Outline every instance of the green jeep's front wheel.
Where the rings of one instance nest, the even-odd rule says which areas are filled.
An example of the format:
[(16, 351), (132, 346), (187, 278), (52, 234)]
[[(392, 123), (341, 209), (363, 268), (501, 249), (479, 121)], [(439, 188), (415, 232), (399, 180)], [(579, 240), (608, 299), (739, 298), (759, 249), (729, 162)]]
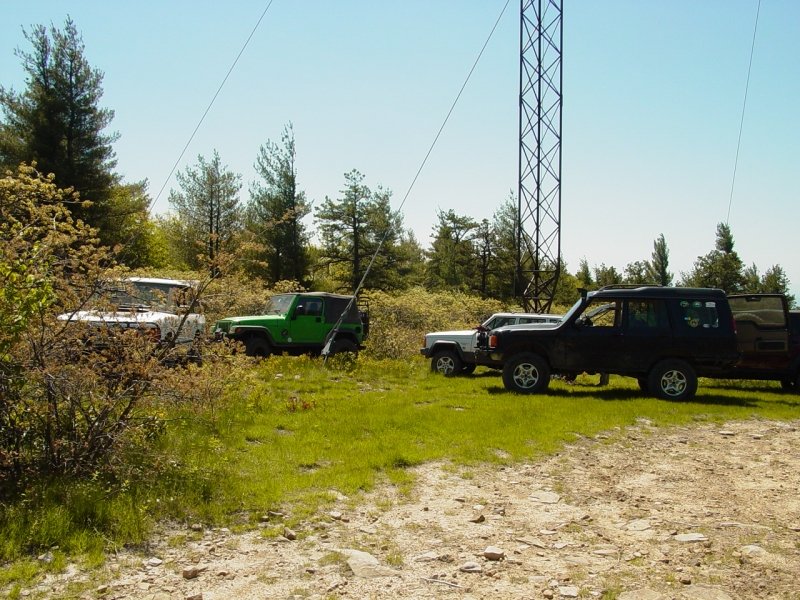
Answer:
[(250, 336), (244, 340), (246, 356), (266, 358), (271, 354), (272, 350), (268, 341), (262, 337), (254, 336)]

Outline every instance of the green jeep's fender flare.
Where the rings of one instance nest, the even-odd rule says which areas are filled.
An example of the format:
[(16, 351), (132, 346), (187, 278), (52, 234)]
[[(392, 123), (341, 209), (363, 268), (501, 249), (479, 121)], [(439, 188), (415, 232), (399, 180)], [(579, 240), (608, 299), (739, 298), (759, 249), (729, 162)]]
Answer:
[(248, 338), (253, 337), (257, 337), (265, 339), (271, 346), (277, 346), (268, 328), (261, 326), (247, 326), (245, 327), (236, 327), (236, 333), (230, 336), (233, 339), (243, 342)]

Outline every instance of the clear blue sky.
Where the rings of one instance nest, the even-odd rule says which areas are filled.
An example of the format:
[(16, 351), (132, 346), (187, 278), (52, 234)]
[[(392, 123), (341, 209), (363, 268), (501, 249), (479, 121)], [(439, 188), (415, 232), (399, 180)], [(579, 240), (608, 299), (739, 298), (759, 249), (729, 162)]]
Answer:
[[(621, 271), (628, 262), (650, 258), (654, 238), (664, 233), (676, 277), (714, 247), (716, 225), (727, 218), (741, 112), (758, 0), (565, 0), (564, 17), (562, 251), (572, 273), (584, 256), (592, 266), (604, 263)], [(227, 167), (243, 176), (245, 201), (259, 145), (278, 139), (286, 122), (294, 123), (300, 187), (314, 203), (339, 194), (345, 172), (355, 168), (366, 175), (368, 185), (391, 188), (396, 209), (506, 0), (336, 0), (275, 0), (178, 168), (183, 169), (217, 149)], [(0, 84), (22, 90), (25, 80), (14, 48), (29, 49), (20, 29), (38, 23), (62, 25), (68, 13), (83, 34), (88, 62), (105, 72), (103, 105), (116, 111), (118, 172), (128, 181), (148, 179), (153, 196), (160, 190), (185, 143), (264, 8), (268, 0), (193, 1), (9, 0), (0, 3)], [(763, 271), (774, 264), (782, 265), (800, 299), (800, 254), (796, 248), (800, 212), (800, 1), (762, 0), (737, 175), (729, 221), (740, 257)], [(517, 184), (518, 0), (512, 1), (423, 173), (403, 209), (404, 222), (427, 248), (438, 208), (480, 219), (489, 218)], [(173, 178), (154, 209), (164, 213)]]

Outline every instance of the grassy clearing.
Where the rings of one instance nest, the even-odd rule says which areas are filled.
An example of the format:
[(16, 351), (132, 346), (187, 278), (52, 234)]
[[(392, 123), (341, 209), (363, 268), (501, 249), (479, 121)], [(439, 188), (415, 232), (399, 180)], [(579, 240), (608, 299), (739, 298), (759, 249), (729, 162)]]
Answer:
[(506, 392), (497, 371), (480, 369), (469, 377), (445, 378), (429, 372), (428, 363), (420, 359), (398, 360), (319, 361), (306, 358), (273, 357), (243, 372), (213, 407), (198, 412), (195, 406), (165, 408), (166, 432), (153, 449), (158, 478), (140, 474), (110, 491), (86, 481), (80, 485), (49, 484), (37, 492), (37, 499), (23, 498), (18, 504), (0, 506), (0, 560), (9, 561), (0, 568), (0, 589), (24, 583), (53, 566), (34, 563), (27, 559), (57, 545), (55, 565), (64, 565), (63, 555), (82, 557), (83, 565), (99, 564), (103, 548), (123, 544), (139, 544), (145, 540), (153, 523), (161, 519), (248, 528), (270, 509), (285, 513), (289, 524), (305, 519), (342, 494), (357, 498), (358, 493), (387, 482), (405, 489), (413, 482), (408, 468), (429, 461), (445, 461), (459, 467), (482, 463), (506, 464), (548, 455), (574, 439), (630, 425), (642, 418), (663, 427), (691, 422), (757, 418), (783, 420), (800, 419), (800, 396), (784, 393), (775, 383), (702, 381), (697, 397), (689, 402), (668, 402), (642, 396), (634, 379), (612, 377), (609, 387), (597, 387), (597, 377), (581, 376), (574, 385), (555, 380), (548, 395), (524, 396)]
[(232, 514), (249, 521), (268, 510), (282, 510), (300, 520), (333, 497), (333, 492), (351, 495), (385, 481), (401, 485), (409, 480), (408, 466), (441, 459), (461, 466), (484, 462), (503, 464), (550, 454), (572, 439), (635, 423), (641, 417), (661, 427), (701, 420), (718, 421), (749, 418), (792, 419), (800, 417), (800, 397), (783, 393), (776, 385), (707, 382), (692, 402), (673, 403), (642, 396), (633, 379), (612, 377), (609, 387), (597, 387), (597, 377), (581, 376), (574, 385), (555, 380), (549, 395), (525, 396), (506, 393), (496, 371), (480, 370), (473, 376), (447, 379), (430, 373), (424, 361), (360, 361), (356, 364), (327, 364), (306, 359), (272, 358), (251, 371), (230, 393), (225, 413), (211, 426), (198, 428), (197, 423), (173, 432), (170, 443), (182, 446), (196, 473), (213, 473), (207, 493), (183, 499), (185, 512), (207, 522), (230, 522)]

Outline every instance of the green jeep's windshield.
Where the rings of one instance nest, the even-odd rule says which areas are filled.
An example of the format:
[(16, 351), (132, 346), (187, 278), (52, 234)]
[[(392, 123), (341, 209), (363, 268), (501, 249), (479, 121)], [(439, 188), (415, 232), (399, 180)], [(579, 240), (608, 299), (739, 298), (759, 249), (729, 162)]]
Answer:
[(279, 294), (281, 295), (272, 296), (267, 302), (264, 313), (266, 315), (286, 315), (291, 307), (293, 301), (296, 296), (295, 294)]

